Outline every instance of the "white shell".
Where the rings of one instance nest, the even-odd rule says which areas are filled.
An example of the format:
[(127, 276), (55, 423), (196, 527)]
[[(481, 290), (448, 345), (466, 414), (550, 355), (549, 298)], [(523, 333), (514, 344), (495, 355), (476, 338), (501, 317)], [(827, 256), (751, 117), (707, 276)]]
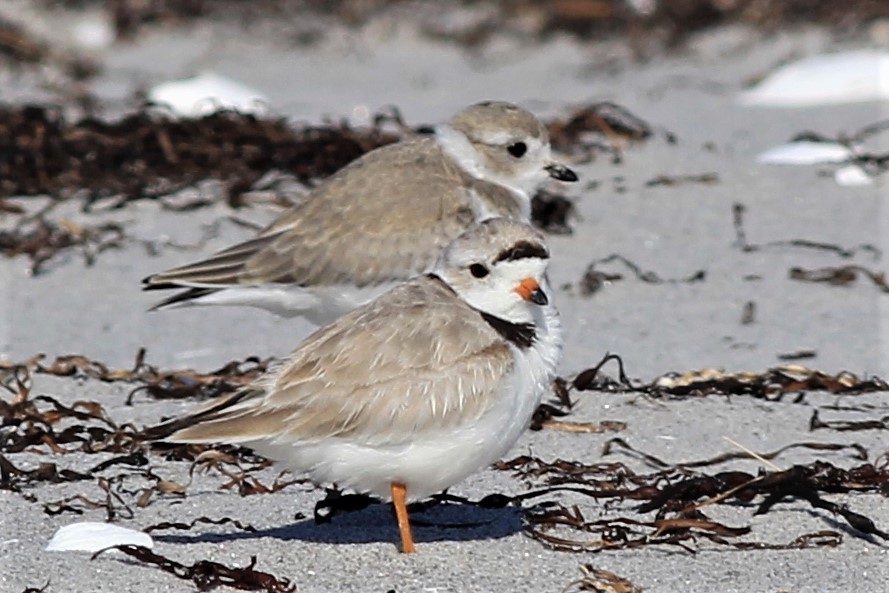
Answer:
[(754, 88), (740, 95), (740, 103), (747, 105), (782, 107), (800, 107), (872, 101), (889, 101), (889, 52), (877, 50), (859, 50), (811, 57), (780, 67)]
[(268, 102), (261, 93), (237, 82), (211, 72), (205, 72), (193, 78), (162, 83), (154, 87), (149, 93), (149, 98), (152, 102), (168, 106), (179, 117), (199, 117), (210, 114), (221, 109), (232, 109), (244, 113), (260, 113)]
[(842, 186), (866, 186), (874, 184), (874, 180), (864, 169), (857, 165), (852, 164), (837, 169), (834, 174), (835, 181)]
[(153, 548), (153, 541), (149, 534), (109, 523), (95, 522), (80, 522), (61, 527), (54, 535), (47, 545), (46, 551), (81, 551), (93, 553), (112, 546), (121, 545), (136, 545), (148, 548)]
[(826, 163), (835, 163), (847, 161), (853, 156), (853, 152), (848, 147), (841, 144), (828, 142), (798, 141), (777, 146), (760, 153), (756, 158), (757, 162), (769, 164), (790, 165), (812, 165)]

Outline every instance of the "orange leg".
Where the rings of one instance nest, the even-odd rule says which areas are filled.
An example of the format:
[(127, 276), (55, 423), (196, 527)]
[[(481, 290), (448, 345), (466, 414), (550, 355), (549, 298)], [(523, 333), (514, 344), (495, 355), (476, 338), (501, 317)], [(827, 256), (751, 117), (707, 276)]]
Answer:
[(391, 483), (391, 490), (392, 500), (395, 509), (402, 542), (402, 553), (413, 553), (416, 551), (411, 531), (406, 504), (406, 485), (399, 483)]

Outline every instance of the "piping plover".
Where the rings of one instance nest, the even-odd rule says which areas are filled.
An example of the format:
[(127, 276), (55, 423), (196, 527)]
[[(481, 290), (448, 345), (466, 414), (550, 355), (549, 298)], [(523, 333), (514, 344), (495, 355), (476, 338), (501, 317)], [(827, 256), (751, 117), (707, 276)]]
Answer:
[(153, 307), (220, 304), (257, 306), (287, 317), (301, 315), (318, 324), (326, 323), (394, 285), (430, 268), (445, 245), (476, 222), (498, 216), (528, 222), (532, 195), (549, 178), (576, 182), (577, 174), (552, 158), (547, 130), (532, 113), (506, 102), (482, 102), (462, 110), (446, 124), (437, 127), (433, 137), (417, 138), (378, 148), (339, 171), (311, 192), (301, 204), (286, 212), (255, 237), (198, 262), (147, 277), (143, 282), (145, 290), (184, 289)]
[(528, 225), (504, 219), (490, 219), (470, 229), (447, 246), (432, 271), (402, 284), (311, 334), (287, 359), (245, 389), (203, 406), (189, 415), (146, 431), (148, 437), (181, 443), (238, 443), (309, 475), (317, 482), (332, 482), (394, 501), (404, 552), (415, 551), (405, 503), (441, 491), (500, 458), (523, 433), (551, 380), (560, 356), (562, 341), (558, 315), (547, 293), (545, 271), (549, 255), (541, 235)]

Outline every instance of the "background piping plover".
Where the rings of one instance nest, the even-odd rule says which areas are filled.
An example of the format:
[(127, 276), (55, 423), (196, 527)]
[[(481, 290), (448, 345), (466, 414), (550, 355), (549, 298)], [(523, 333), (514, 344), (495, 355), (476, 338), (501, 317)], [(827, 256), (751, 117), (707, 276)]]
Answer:
[(474, 223), (497, 215), (528, 222), (532, 195), (549, 178), (576, 182), (575, 172), (552, 159), (547, 130), (532, 113), (506, 102), (483, 102), (463, 109), (446, 124), (437, 127), (434, 137), (417, 138), (378, 148), (345, 167), (313, 190), (301, 204), (287, 211), (255, 237), (198, 262), (147, 277), (143, 282), (145, 290), (184, 289), (153, 307), (220, 304), (258, 306), (283, 316), (302, 316), (321, 325), (390, 288), (392, 284), (429, 269), (444, 246)]
[(414, 550), (405, 503), (445, 489), (503, 456), (524, 431), (551, 380), (560, 356), (562, 343), (559, 317), (549, 297), (545, 274), (549, 254), (542, 237), (528, 225), (503, 219), (491, 219), (470, 229), (447, 247), (432, 272), (404, 283), (312, 334), (283, 362), (247, 388), (206, 405), (187, 416), (148, 430), (146, 435), (172, 442), (239, 443), (311, 476), (317, 482), (331, 482), (394, 500), (405, 553)]

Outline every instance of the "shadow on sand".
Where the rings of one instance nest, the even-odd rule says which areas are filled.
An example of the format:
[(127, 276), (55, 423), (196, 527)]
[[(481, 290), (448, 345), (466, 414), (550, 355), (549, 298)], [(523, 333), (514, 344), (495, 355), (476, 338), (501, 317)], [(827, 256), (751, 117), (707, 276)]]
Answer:
[[(399, 541), (398, 527), (391, 504), (374, 503), (362, 510), (339, 514), (329, 522), (318, 524), (311, 518), (303, 519), (289, 525), (254, 531), (234, 531), (231, 525), (212, 526), (198, 524), (192, 529), (201, 533), (174, 534), (152, 533), (153, 538), (159, 542), (184, 544), (201, 543), (219, 543), (262, 538), (272, 538), (282, 540), (299, 540), (316, 543), (345, 544), (356, 544), (390, 542), (395, 543)], [(441, 541), (469, 541), (504, 538), (522, 530), (521, 508), (510, 506), (499, 508), (483, 508), (470, 504), (440, 503), (423, 510), (412, 510), (410, 515), (414, 538), (417, 543)]]

